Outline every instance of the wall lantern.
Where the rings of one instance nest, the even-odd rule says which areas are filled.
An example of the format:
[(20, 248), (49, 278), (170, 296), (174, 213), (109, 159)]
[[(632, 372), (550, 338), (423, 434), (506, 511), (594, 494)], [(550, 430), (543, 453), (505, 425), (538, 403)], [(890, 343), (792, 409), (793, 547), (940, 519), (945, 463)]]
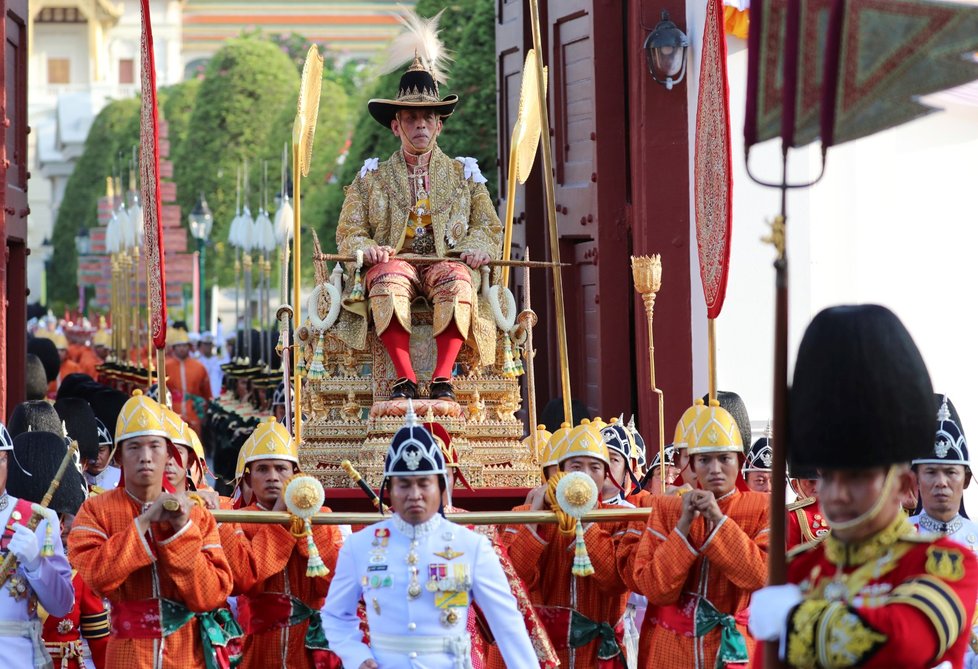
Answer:
[(643, 46), (649, 71), (653, 79), (668, 90), (672, 89), (674, 85), (682, 81), (686, 72), (686, 55), (689, 44), (687, 36), (670, 20), (668, 12), (664, 10), (661, 13), (661, 20), (649, 34), (646, 39)]

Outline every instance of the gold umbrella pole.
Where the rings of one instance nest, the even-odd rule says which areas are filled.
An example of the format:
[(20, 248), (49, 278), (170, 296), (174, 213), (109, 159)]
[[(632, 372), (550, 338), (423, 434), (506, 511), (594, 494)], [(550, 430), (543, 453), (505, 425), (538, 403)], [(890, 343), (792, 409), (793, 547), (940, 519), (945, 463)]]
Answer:
[(717, 399), (716, 337), (715, 319), (708, 319), (708, 363), (709, 369), (708, 382), (709, 398), (711, 401)]
[[(530, 280), (530, 267), (524, 267), (524, 308), (518, 317), (526, 332), (526, 342), (524, 351), (525, 363), (525, 370), (527, 381), (527, 403), (529, 426), (535, 462), (539, 465), (540, 446), (537, 442), (538, 438), (537, 423), (537, 411), (535, 393), (535, 376), (534, 363), (535, 351), (533, 345), (533, 328), (538, 321), (537, 316), (531, 309)], [(529, 260), (530, 255), (528, 247), (525, 251), (525, 259)]]
[[(301, 272), (301, 208), (300, 193), (301, 189), (300, 154), (300, 145), (294, 141), (293, 146), (293, 244), (293, 304), (301, 305), (301, 297), (300, 280)], [(296, 356), (303, 354), (297, 342), (291, 348), (293, 356), (292, 364), (293, 376), (294, 409), (293, 432), (296, 443), (301, 443), (302, 422), (301, 399), (302, 379), (299, 372)], [(301, 309), (296, 307), (293, 314), (293, 332), (297, 334), (300, 326)]]
[[(541, 136), (542, 158), (549, 232), (549, 241), (552, 261), (558, 264), (560, 259), (559, 236), (556, 214), (553, 166), (549, 129), (549, 115), (546, 94), (546, 85), (547, 75), (543, 63), (538, 0), (529, 0), (534, 51), (536, 56), (537, 86), (542, 131)], [(555, 303), (557, 339), (565, 422), (572, 423), (571, 396), (567, 338), (562, 283), (560, 266), (555, 264), (553, 268), (554, 298)]]
[(651, 391), (656, 394), (658, 402), (658, 434), (661, 488), (664, 494), (666, 490), (666, 469), (664, 455), (664, 442), (665, 438), (664, 421), (664, 393), (656, 386), (653, 330), (654, 306), (657, 292), (661, 289), (661, 258), (659, 254), (651, 256), (631, 257), (633, 277), (636, 289), (642, 296), (646, 312), (649, 341), (648, 351), (649, 355)]
[(150, 302), (151, 268), (147, 259), (146, 266), (146, 315), (147, 329), (146, 333), (147, 341), (147, 368), (148, 380), (147, 387), (151, 386), (153, 382), (154, 364), (153, 348), (152, 325), (152, 314)]
[(135, 356), (137, 367), (142, 364), (141, 350), (141, 340), (139, 312), (139, 263), (140, 253), (138, 244), (134, 244), (132, 251), (132, 270), (131, 274), (132, 296), (130, 310), (131, 308), (131, 319), (134, 336)]
[[(559, 522), (557, 515), (551, 511), (485, 511), (475, 512), (446, 513), (445, 517), (450, 521), (468, 525), (499, 525), (553, 523)], [(267, 524), (280, 524), (287, 525), (291, 523), (291, 514), (285, 512), (263, 511), (215, 510), (210, 512), (218, 523)], [(323, 525), (368, 525), (388, 519), (389, 515), (372, 512), (331, 512), (314, 514), (311, 518), (312, 524)], [(608, 508), (593, 510), (582, 517), (581, 521), (585, 523), (620, 522), (647, 520), (651, 508)]]
[[(507, 179), (506, 212), (504, 226), (504, 235), (502, 251), (502, 260), (509, 261), (511, 257), (513, 218), (515, 211), (516, 177), (515, 173), (517, 161), (517, 150), (515, 136), (511, 142)], [(503, 266), (501, 272), (500, 285), (508, 288), (509, 276), (509, 266)]]

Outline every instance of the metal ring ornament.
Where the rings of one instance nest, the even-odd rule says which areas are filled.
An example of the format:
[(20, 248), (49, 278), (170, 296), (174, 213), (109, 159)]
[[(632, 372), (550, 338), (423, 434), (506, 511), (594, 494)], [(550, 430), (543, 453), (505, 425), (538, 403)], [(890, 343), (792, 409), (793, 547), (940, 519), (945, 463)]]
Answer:
[[(339, 291), (332, 283), (326, 282), (327, 283), (317, 284), (307, 300), (307, 317), (314, 328), (321, 331), (329, 330), (336, 322), (339, 316), (341, 304), (341, 296)], [(330, 302), (329, 310), (325, 319), (320, 319), (318, 311), (319, 298), (323, 290), (327, 292)]]
[(293, 515), (305, 520), (310, 518), (321, 509), (325, 501), (325, 491), (320, 481), (313, 476), (305, 475), (296, 475), (291, 478), (286, 486), (284, 493), (287, 510)]
[[(497, 326), (502, 332), (511, 333), (515, 327), (517, 313), (515, 296), (508, 288), (499, 284), (491, 286), (487, 291), (486, 295), (492, 311)], [(507, 317), (503, 315), (499, 292), (505, 300)]]
[(557, 485), (555, 497), (561, 510), (569, 516), (579, 519), (589, 512), (596, 506), (598, 499), (598, 490), (596, 484), (590, 476), (581, 472), (571, 472), (562, 477)]

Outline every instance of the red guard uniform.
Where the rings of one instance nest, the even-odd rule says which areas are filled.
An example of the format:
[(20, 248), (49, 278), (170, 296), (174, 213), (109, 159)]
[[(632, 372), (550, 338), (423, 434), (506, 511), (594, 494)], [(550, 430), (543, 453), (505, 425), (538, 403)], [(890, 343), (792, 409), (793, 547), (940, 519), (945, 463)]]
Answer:
[(847, 546), (830, 536), (821, 543), (802, 546), (792, 555), (787, 580), (800, 586), (805, 598), (788, 616), (785, 652), (786, 660), (791, 667), (854, 667), (902, 669), (935, 667), (946, 661), (954, 668), (961, 667), (975, 610), (975, 592), (978, 587), (978, 562), (971, 551), (944, 537), (918, 534), (902, 513), (890, 526), (864, 543)]
[[(96, 669), (105, 668), (105, 654), (109, 636), (109, 627), (108, 616), (103, 602), (85, 583), (76, 570), (72, 582), (75, 593), (74, 606), (68, 615), (60, 618), (49, 615), (44, 622), (42, 635), (47, 648), (58, 669), (84, 669), (85, 665), (84, 660), (89, 651)], [(83, 647), (82, 636), (87, 640), (88, 648)]]
[(787, 506), (787, 519), (786, 548), (790, 550), (798, 546), (814, 541), (821, 541), (829, 532), (828, 525), (822, 514), (822, 510), (817, 498), (812, 497), (797, 501)]

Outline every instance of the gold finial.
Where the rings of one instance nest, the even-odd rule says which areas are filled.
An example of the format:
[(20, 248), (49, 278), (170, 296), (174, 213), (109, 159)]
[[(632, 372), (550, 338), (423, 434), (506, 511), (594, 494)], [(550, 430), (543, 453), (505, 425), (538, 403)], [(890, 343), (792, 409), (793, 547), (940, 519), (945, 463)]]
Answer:
[(414, 59), (411, 65), (407, 71), (410, 72), (423, 71), (427, 71), (425, 66), (416, 49)]
[(661, 287), (661, 275), (662, 271), (661, 262), (661, 257), (658, 253), (651, 256), (631, 256), (633, 278), (636, 288), (641, 294), (657, 293)]
[(771, 244), (775, 249), (779, 260), (784, 259), (786, 250), (785, 237), (785, 221), (784, 217), (779, 215), (767, 223), (770, 228), (770, 234), (761, 238), (761, 242)]

